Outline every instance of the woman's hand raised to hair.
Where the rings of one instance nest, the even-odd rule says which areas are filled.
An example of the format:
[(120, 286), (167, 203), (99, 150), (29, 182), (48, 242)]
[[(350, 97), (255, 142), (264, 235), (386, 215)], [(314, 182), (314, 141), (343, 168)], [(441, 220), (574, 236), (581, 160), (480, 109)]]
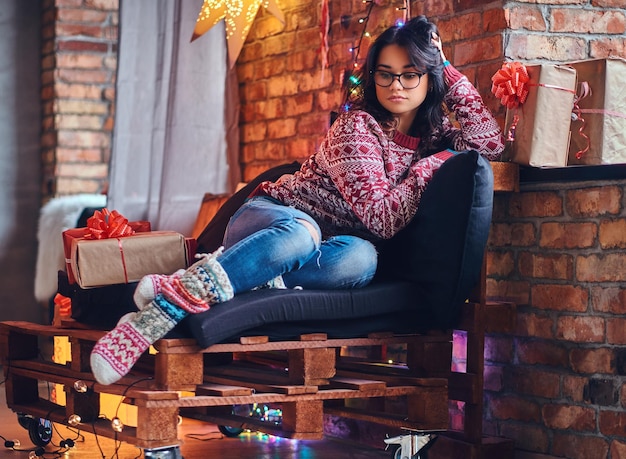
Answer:
[(433, 32), (432, 35), (432, 44), (439, 50), (442, 60), (443, 63), (447, 60), (443, 51), (443, 49), (441, 39), (437, 34)]

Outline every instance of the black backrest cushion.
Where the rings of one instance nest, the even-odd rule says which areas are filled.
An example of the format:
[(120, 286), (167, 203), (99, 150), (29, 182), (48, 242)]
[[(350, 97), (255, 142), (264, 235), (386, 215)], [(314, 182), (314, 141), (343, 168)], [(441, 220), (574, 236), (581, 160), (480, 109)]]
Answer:
[(222, 245), (223, 239), (227, 224), (232, 216), (236, 211), (240, 207), (259, 184), (264, 181), (275, 181), (283, 175), (296, 172), (300, 167), (300, 163), (294, 162), (277, 166), (269, 169), (260, 174), (229, 198), (220, 208), (215, 215), (203, 230), (197, 239), (198, 244), (197, 249), (197, 253), (210, 253), (215, 251)]
[(490, 164), (475, 151), (460, 152), (445, 162), (435, 174), (424, 192), (416, 215), (411, 223), (393, 238), (379, 245), (379, 268), (377, 274), (379, 281), (389, 278), (407, 280), (415, 284), (421, 314), (429, 317), (419, 317), (420, 321), (426, 320), (443, 329), (454, 327), (459, 317), (461, 304), (466, 300), (479, 278), (491, 221), (493, 202), (493, 175)]

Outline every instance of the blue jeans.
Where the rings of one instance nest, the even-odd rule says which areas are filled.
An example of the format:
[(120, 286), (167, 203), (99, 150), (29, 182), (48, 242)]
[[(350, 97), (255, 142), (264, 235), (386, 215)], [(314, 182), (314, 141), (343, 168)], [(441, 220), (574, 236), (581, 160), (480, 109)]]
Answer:
[[(235, 294), (247, 291), (262, 285), (280, 275), (289, 289), (298, 286), (307, 289), (335, 289), (367, 286), (374, 276), (377, 264), (377, 253), (373, 244), (355, 236), (336, 236), (322, 241), (319, 226), (308, 214), (268, 197), (256, 197), (247, 201), (231, 218), (224, 236), (224, 251), (217, 259), (230, 278)], [(308, 222), (319, 234), (316, 241), (301, 220)]]

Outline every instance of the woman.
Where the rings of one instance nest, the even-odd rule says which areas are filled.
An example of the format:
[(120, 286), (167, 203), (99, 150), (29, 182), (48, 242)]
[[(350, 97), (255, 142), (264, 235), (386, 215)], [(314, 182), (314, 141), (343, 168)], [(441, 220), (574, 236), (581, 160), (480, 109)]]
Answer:
[[(235, 295), (261, 286), (327, 289), (363, 287), (373, 279), (377, 264), (375, 242), (392, 237), (410, 222), (417, 210), (421, 195), (435, 172), (456, 151), (474, 149), (490, 160), (499, 159), (504, 145), (500, 129), (476, 90), (445, 58), (436, 27), (422, 16), (402, 26), (391, 27), (378, 38), (370, 49), (361, 75), (362, 89), (355, 98), (353, 107), (338, 118), (327, 134), (318, 152), (312, 155), (296, 173), (285, 175), (275, 182), (263, 182), (230, 220), (224, 239), (224, 247), (215, 253), (202, 255), (196, 264), (171, 276), (147, 275), (136, 288), (135, 301), (140, 311), (123, 320), (97, 343), (92, 352), (91, 363), (95, 377), (102, 384), (111, 384), (126, 374), (149, 345), (161, 338), (188, 314), (205, 311), (213, 304), (230, 300)], [(459, 127), (454, 127), (443, 111), (442, 102), (453, 112)]]

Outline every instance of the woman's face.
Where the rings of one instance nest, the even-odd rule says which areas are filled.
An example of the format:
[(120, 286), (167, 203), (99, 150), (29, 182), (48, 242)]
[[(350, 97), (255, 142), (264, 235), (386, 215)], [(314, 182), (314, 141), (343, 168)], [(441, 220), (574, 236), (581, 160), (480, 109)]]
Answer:
[[(384, 46), (379, 55), (374, 72), (377, 99), (382, 106), (397, 117), (399, 121), (398, 130), (407, 134), (420, 106), (424, 101), (427, 95), (429, 85), (428, 76), (411, 64), (407, 51), (403, 48), (395, 44)], [(391, 79), (391, 85), (384, 87), (378, 83), (387, 84)], [(402, 84), (413, 89), (406, 89)], [(404, 76), (398, 77), (401, 73)]]

